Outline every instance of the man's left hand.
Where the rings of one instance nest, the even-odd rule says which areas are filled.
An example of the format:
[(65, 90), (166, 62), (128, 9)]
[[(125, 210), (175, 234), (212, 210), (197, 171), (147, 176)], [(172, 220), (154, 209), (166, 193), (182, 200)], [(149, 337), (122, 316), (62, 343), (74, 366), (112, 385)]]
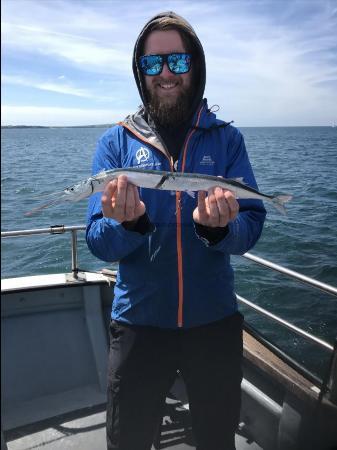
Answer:
[(231, 191), (226, 190), (219, 187), (209, 189), (207, 197), (205, 191), (198, 191), (198, 205), (193, 212), (193, 219), (195, 222), (208, 227), (225, 227), (228, 223), (236, 218), (239, 211), (239, 205), (234, 195)]

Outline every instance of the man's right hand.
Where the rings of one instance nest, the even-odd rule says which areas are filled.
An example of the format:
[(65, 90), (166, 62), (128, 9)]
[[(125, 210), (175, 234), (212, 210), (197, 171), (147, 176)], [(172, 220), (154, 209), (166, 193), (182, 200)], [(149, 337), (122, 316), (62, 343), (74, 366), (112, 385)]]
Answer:
[(116, 179), (108, 183), (103, 192), (101, 201), (102, 205), (103, 216), (109, 218), (113, 219), (120, 223), (127, 222), (135, 222), (146, 212), (145, 204), (140, 200), (138, 190), (136, 186), (128, 182), (126, 175), (121, 175)]

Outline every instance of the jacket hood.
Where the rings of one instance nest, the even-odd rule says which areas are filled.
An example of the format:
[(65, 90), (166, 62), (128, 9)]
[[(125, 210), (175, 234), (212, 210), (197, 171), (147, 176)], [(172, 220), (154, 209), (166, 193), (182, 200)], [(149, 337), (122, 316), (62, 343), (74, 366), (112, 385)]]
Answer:
[(191, 25), (183, 18), (172, 11), (159, 13), (148, 21), (140, 33), (136, 41), (133, 54), (133, 71), (138, 90), (145, 109), (147, 111), (148, 100), (146, 91), (144, 75), (142, 73), (139, 64), (139, 58), (142, 54), (146, 37), (161, 20), (168, 18), (172, 19), (172, 26), (180, 31), (179, 27), (176, 23), (176, 20), (183, 24), (184, 28), (183, 30), (191, 40), (194, 69), (196, 75), (194, 80), (195, 88), (193, 100), (188, 119), (190, 120), (198, 107), (203, 97), (206, 80), (206, 70), (205, 57), (202, 45)]

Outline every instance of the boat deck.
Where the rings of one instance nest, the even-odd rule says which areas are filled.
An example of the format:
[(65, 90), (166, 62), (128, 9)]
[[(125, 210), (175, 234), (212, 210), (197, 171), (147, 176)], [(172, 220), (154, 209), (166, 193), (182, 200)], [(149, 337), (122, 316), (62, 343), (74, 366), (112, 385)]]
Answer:
[[(34, 433), (23, 438), (16, 439), (7, 443), (8, 450), (20, 450), (37, 449), (42, 448), (46, 450), (60, 450), (69, 449), (94, 450), (102, 450), (106, 449), (105, 433), (105, 413), (101, 412), (89, 416), (85, 418), (63, 423), (40, 432)], [(196, 448), (191, 439), (189, 431), (186, 432), (180, 425), (173, 424), (167, 426), (161, 437), (160, 446), (152, 446), (152, 450), (162, 449), (177, 450), (192, 450)], [(236, 446), (237, 450), (262, 450), (257, 444), (249, 441), (243, 437), (237, 434), (236, 439)]]
[[(19, 430), (13, 430), (7, 437), (7, 450), (27, 450), (43, 448), (45, 450), (63, 450), (67, 449), (96, 450), (106, 449), (105, 430), (105, 409), (104, 404), (92, 409), (57, 418)], [(195, 449), (191, 426), (191, 421), (187, 403), (177, 399), (171, 393), (166, 402), (162, 428), (159, 441), (152, 446), (152, 450), (164, 449), (177, 450), (191, 450)], [(263, 450), (257, 444), (239, 432), (236, 436), (236, 444), (237, 450)], [(180, 391), (181, 387), (176, 385), (176, 389)]]

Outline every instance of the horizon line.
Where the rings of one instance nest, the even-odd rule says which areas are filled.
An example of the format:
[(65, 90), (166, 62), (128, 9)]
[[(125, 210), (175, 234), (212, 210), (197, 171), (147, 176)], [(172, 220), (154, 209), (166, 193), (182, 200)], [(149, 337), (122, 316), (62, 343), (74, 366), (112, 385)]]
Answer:
[[(16, 125), (12, 125), (8, 124), (4, 125), (2, 123), (1, 128), (75, 128), (98, 127), (111, 127), (117, 125), (117, 123), (108, 123), (104, 124), (90, 124), (86, 125), (82, 124), (78, 125), (28, 125), (24, 124)], [(305, 127), (330, 127), (334, 128), (337, 127), (337, 123), (333, 123), (329, 125), (242, 125), (237, 127), (252, 128), (268, 128), (277, 127), (281, 128), (282, 127), (286, 128)]]

